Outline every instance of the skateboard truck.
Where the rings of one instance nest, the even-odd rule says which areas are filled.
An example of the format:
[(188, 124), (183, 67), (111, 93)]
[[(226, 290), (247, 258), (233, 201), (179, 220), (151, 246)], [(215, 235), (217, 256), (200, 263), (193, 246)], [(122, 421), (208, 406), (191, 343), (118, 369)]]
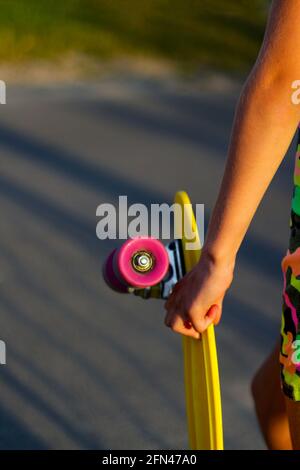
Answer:
[(176, 283), (183, 277), (185, 270), (184, 268), (183, 255), (181, 240), (177, 239), (172, 241), (165, 247), (168, 254), (169, 260), (169, 267), (167, 275), (163, 279), (160, 283), (153, 286), (146, 287), (141, 289), (139, 288), (129, 287), (128, 290), (131, 293), (144, 299), (155, 298), (167, 299), (171, 293)]

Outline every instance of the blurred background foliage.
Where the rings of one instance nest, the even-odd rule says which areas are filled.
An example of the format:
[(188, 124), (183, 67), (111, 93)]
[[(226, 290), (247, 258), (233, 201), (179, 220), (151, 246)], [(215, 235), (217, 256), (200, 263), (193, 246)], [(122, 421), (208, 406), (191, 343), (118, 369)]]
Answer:
[(253, 63), (262, 39), (269, 0), (72, 0), (0, 0), (0, 58), (1, 62), (17, 62), (40, 59), (52, 60), (70, 53), (77, 53), (105, 60), (123, 57), (146, 57), (166, 59), (182, 69), (193, 70), (199, 66), (227, 71), (244, 71)]

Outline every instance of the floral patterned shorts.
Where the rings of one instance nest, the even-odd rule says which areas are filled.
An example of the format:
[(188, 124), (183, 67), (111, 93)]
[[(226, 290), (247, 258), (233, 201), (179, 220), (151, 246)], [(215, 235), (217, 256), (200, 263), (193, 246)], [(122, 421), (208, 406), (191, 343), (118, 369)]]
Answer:
[(282, 261), (282, 269), (284, 281), (283, 292), (282, 324), (281, 331), (280, 368), (282, 389), (285, 395), (295, 401), (300, 401), (300, 130), (295, 162), (294, 179), (294, 185), (290, 223), (290, 235), (289, 248), (286, 255)]

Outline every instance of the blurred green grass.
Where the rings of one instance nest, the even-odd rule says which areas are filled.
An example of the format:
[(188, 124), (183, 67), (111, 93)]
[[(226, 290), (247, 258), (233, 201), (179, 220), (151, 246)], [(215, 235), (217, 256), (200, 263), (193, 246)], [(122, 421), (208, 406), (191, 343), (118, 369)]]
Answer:
[(200, 66), (228, 71), (244, 71), (253, 63), (263, 36), (268, 0), (189, 0), (0, 0), (0, 62), (18, 62), (39, 59), (53, 60), (69, 53), (78, 53), (106, 60), (113, 58), (132, 56), (162, 58), (173, 62), (183, 69), (190, 70)]

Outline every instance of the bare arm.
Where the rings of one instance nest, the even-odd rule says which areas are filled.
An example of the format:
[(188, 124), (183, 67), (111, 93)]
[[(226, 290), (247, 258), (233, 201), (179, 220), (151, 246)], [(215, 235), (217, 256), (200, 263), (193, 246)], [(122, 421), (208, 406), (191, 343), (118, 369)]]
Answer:
[[(213, 322), (217, 323), (220, 318), (223, 298), (232, 280), (236, 254), (259, 204), (286, 152), (300, 120), (300, 106), (292, 103), (292, 82), (300, 78), (300, 29), (298, 25), (300, 10), (300, 0), (274, 0), (271, 8), (263, 44), (256, 62), (243, 89), (236, 111), (224, 176), (210, 222), (200, 262), (177, 286), (166, 304), (167, 314), (165, 321), (174, 331), (196, 337)], [(187, 320), (190, 320), (192, 327), (187, 329)]]
[(216, 259), (229, 257), (234, 258), (254, 214), (289, 146), (300, 118), (300, 105), (296, 106), (291, 100), (292, 90), (292, 82), (300, 78), (300, 29), (297, 24), (300, 13), (300, 0), (275, 0), (270, 15), (263, 45), (256, 63), (243, 89), (237, 108), (226, 167), (221, 187), (208, 229), (205, 249)]

